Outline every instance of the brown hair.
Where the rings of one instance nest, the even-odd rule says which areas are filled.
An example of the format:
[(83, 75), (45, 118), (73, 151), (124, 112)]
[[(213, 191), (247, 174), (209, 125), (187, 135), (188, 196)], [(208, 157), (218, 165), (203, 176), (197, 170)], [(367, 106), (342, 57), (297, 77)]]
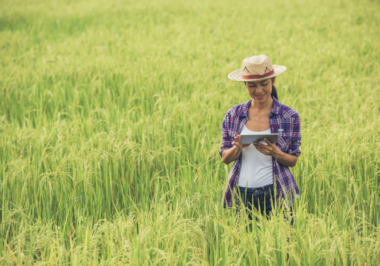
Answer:
[(271, 96), (272, 96), (278, 100), (278, 96), (277, 91), (274, 85), (272, 85), (272, 91)]

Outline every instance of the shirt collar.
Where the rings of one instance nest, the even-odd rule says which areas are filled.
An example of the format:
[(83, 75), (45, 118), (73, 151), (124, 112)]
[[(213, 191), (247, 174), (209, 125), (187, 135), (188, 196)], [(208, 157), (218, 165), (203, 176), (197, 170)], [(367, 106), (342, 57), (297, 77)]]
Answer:
[[(248, 110), (250, 105), (252, 101), (252, 99), (251, 99), (247, 102), (242, 104), (242, 108), (239, 114), (239, 117), (247, 117), (248, 115)], [(280, 112), (280, 104), (277, 99), (272, 96), (273, 102), (273, 107), (271, 113), (277, 114), (277, 116)]]

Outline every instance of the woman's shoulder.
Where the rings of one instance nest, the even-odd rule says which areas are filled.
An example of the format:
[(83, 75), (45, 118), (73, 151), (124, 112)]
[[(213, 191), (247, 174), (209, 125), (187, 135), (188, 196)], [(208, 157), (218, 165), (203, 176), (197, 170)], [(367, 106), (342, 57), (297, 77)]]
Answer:
[(297, 111), (290, 107), (282, 103), (278, 102), (278, 103), (280, 107), (280, 113), (283, 118), (299, 118), (299, 115)]
[(226, 114), (227, 115), (233, 117), (237, 117), (242, 116), (246, 114), (250, 104), (251, 100), (249, 100), (249, 101), (238, 104), (229, 108)]

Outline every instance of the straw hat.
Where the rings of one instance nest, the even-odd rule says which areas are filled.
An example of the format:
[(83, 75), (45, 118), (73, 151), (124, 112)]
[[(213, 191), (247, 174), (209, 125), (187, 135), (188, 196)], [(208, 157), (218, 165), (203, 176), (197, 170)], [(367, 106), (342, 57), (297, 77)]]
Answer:
[(229, 79), (242, 82), (257, 81), (274, 77), (280, 74), (286, 70), (286, 66), (276, 65), (272, 65), (270, 60), (268, 56), (264, 55), (259, 55), (243, 59), (242, 68), (232, 72), (228, 76)]

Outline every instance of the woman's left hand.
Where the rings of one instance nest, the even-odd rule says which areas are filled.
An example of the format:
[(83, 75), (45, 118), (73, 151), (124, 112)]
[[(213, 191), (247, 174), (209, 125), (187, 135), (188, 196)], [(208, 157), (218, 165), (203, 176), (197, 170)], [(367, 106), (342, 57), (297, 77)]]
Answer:
[(266, 145), (262, 144), (258, 142), (253, 142), (253, 144), (256, 148), (259, 151), (265, 155), (271, 156), (276, 158), (283, 153), (282, 152), (275, 143), (273, 143), (265, 138), (264, 137), (264, 141), (268, 144)]

